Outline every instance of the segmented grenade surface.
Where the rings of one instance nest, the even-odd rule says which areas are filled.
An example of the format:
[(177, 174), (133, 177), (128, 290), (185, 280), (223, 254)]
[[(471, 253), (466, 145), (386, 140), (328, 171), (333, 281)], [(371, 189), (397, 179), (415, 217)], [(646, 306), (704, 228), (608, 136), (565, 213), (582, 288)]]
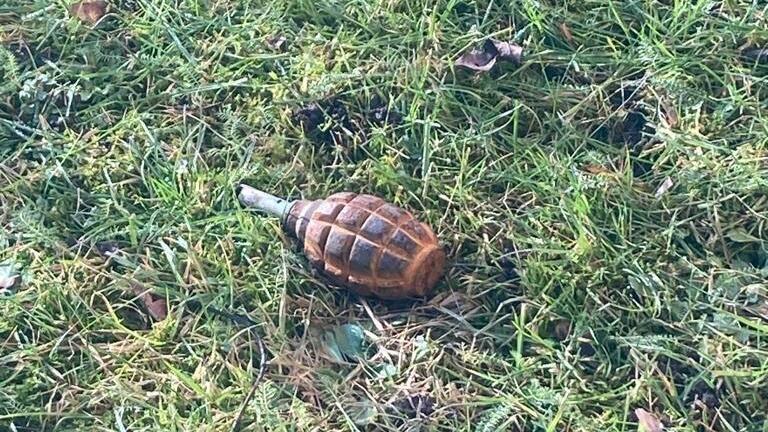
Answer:
[(371, 195), (343, 192), (332, 195), (325, 199), (313, 201), (297, 201), (290, 210), (286, 218), (286, 229), (304, 243), (304, 251), (311, 264), (337, 283), (346, 286), (363, 295), (375, 295), (379, 297), (392, 299), (424, 295), (437, 281), (443, 272), (445, 257), (437, 238), (430, 228), (416, 220), (410, 213)]

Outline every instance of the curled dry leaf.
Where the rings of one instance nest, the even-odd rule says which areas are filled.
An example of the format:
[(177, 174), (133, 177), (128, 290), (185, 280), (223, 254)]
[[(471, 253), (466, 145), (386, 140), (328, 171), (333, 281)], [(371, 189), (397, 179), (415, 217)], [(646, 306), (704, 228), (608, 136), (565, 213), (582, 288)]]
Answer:
[(148, 298), (144, 296), (143, 300), (148, 312), (152, 318), (158, 321), (165, 320), (167, 316), (167, 312), (168, 308), (165, 299), (161, 298), (154, 299), (151, 295), (147, 294)]
[(455, 62), (456, 65), (462, 67), (475, 71), (484, 72), (491, 70), (498, 61), (509, 61), (515, 64), (520, 64), (522, 59), (522, 47), (513, 43), (489, 38), (479, 47), (473, 48), (462, 54)]
[(166, 300), (160, 297), (156, 297), (147, 291), (141, 286), (137, 284), (131, 284), (131, 289), (135, 295), (137, 295), (146, 308), (150, 316), (157, 321), (163, 321), (167, 316), (168, 308)]
[(635, 415), (637, 416), (639, 425), (639, 432), (663, 432), (663, 425), (659, 419), (653, 414), (641, 408), (637, 408), (635, 411)]
[(88, 1), (84, 0), (72, 4), (69, 9), (71, 15), (85, 22), (92, 24), (96, 23), (107, 13), (108, 5), (107, 1), (99, 0)]

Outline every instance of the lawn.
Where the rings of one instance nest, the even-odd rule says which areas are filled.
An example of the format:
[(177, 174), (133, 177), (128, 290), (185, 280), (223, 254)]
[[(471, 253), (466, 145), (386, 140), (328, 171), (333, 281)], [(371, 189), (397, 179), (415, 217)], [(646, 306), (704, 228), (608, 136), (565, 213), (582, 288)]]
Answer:
[[(768, 431), (768, 5), (761, 1), (614, 0), (554, 1), (437, 0), (110, 0), (107, 11), (70, 9), (70, 0), (1, 0), (0, 15), (0, 430), (19, 431), (266, 431), (638, 431)], [(334, 287), (309, 267), (299, 245), (282, 231), (278, 219), (246, 209), (238, 202), (236, 187), (241, 181), (288, 199), (319, 199), (340, 191), (372, 193), (406, 209), (434, 228), (448, 257), (447, 272), (430, 296), (407, 301), (381, 301)], [(489, 47), (490, 40), (522, 47), (522, 58), (475, 71), (461, 65), (464, 53)]]

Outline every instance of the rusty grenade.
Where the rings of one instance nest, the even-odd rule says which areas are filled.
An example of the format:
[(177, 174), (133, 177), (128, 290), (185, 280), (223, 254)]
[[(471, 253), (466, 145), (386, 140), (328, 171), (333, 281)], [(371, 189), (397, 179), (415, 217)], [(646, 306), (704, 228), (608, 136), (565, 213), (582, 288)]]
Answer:
[(280, 218), (282, 228), (302, 244), (304, 253), (311, 265), (335, 284), (347, 288), (360, 295), (377, 297), (390, 300), (424, 296), (430, 292), (444, 273), (446, 257), (437, 237), (431, 228), (415, 219), (411, 213), (372, 195), (343, 192), (333, 194), (324, 199), (287, 201), (246, 185), (239, 185), (238, 198), (243, 205)]

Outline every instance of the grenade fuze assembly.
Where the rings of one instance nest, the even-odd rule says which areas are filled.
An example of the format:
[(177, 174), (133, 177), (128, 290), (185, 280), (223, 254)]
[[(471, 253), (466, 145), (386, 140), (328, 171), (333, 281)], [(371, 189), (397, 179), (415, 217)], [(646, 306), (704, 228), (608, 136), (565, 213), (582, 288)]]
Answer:
[(280, 218), (283, 229), (303, 244), (303, 251), (311, 265), (327, 277), (331, 282), (364, 296), (374, 296), (384, 299), (400, 299), (426, 295), (442, 277), (445, 267), (446, 257), (435, 234), (430, 227), (416, 220), (412, 214), (375, 196), (346, 192), (336, 193), (324, 199), (287, 201), (246, 185), (240, 185), (238, 198), (244, 206), (257, 209)]

